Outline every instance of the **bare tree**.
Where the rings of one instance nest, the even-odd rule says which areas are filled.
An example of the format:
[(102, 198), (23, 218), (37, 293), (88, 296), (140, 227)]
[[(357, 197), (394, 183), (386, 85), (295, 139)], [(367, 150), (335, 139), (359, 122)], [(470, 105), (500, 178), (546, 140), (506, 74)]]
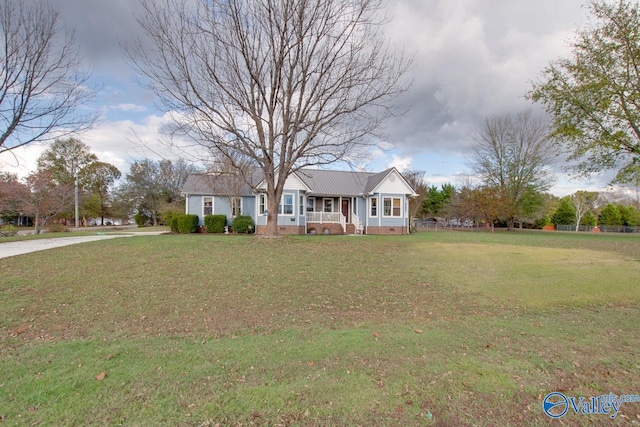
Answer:
[(73, 36), (67, 35), (58, 24), (58, 13), (44, 2), (25, 0), (0, 1), (0, 153), (11, 150), (38, 140), (50, 139), (85, 129), (94, 123), (96, 114), (79, 114), (77, 108), (93, 98), (93, 92), (85, 85), (90, 75), (81, 69), (79, 56)]
[(585, 214), (594, 208), (595, 205), (599, 196), (598, 192), (578, 191), (570, 196), (571, 201), (575, 210), (576, 224), (576, 231), (578, 231), (582, 219)]
[(215, 185), (217, 190), (221, 193), (220, 196), (225, 199), (231, 208), (231, 213), (234, 217), (242, 214), (240, 198), (247, 186), (255, 185), (256, 167), (255, 162), (249, 158), (242, 158), (236, 153), (218, 153), (217, 157), (210, 166), (207, 174), (215, 177)]
[(178, 0), (143, 0), (145, 14), (138, 20), (151, 41), (152, 49), (145, 49), (143, 42), (129, 49), (132, 64), (146, 77), (167, 108), (175, 113), (177, 128), (191, 136), (208, 153), (219, 151), (232, 158), (235, 152), (242, 158), (252, 158), (264, 175), (267, 189), (268, 216), (266, 234), (276, 235), (278, 206), (285, 181), (291, 173), (305, 166), (330, 164), (339, 161), (348, 161), (376, 141), (372, 138), (391, 114), (392, 101), (407, 88), (402, 78), (411, 64), (411, 59), (394, 50), (381, 30), (385, 21), (382, 0), (219, 0), (187, 2)]
[(485, 186), (494, 187), (500, 190), (503, 200), (507, 205), (506, 217), (509, 229), (513, 228), (516, 217), (521, 216), (525, 196), (533, 190), (541, 192), (549, 188), (552, 181), (550, 167), (556, 155), (549, 137), (550, 127), (546, 117), (533, 114), (530, 109), (520, 113), (487, 118), (474, 134), (470, 164)]
[(411, 227), (413, 228), (414, 219), (418, 217), (423, 209), (423, 204), (428, 192), (428, 188), (424, 179), (424, 171), (410, 171), (403, 173), (405, 179), (416, 192), (417, 196), (409, 199), (409, 215)]

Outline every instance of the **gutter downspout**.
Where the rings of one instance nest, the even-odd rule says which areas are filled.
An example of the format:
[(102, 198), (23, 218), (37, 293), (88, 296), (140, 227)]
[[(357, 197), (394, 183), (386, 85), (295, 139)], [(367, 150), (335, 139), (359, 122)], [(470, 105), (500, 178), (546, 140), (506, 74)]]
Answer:
[(407, 196), (405, 194), (405, 215), (404, 215), (406, 223), (406, 227), (407, 235), (411, 234), (410, 233), (410, 222), (411, 220), (409, 216), (410, 216), (409, 207), (409, 200)]
[(365, 206), (364, 223), (363, 227), (364, 231), (364, 234), (368, 235), (368, 225), (369, 205), (369, 196), (363, 194), (363, 195), (365, 202)]

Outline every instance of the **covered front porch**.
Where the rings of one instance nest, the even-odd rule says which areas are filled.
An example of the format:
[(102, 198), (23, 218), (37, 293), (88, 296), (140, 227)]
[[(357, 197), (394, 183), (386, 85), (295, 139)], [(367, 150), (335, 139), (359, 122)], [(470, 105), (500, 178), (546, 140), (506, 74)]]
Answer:
[(362, 222), (360, 220), (355, 214), (351, 214), (349, 218), (340, 212), (307, 212), (306, 214), (307, 234), (362, 234), (363, 232)]

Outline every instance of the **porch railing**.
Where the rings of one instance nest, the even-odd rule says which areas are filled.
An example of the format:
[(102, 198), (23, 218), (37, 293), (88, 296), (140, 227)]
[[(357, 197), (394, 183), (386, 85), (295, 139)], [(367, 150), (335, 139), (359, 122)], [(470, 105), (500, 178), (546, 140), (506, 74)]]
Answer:
[(306, 222), (327, 223), (342, 223), (346, 222), (343, 215), (339, 212), (307, 212), (306, 217)]
[(352, 214), (352, 215), (351, 221), (353, 225), (354, 223), (356, 235), (357, 234), (362, 234), (363, 230), (363, 225), (358, 216), (354, 214)]
[(339, 212), (306, 212), (306, 223), (337, 223), (341, 224), (343, 230), (346, 231), (346, 223), (347, 225), (346, 217)]

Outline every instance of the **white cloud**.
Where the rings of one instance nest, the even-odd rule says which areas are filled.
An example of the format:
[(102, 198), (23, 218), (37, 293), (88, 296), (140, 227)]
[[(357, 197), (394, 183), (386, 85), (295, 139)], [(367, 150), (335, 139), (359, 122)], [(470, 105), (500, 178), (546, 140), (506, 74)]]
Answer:
[[(372, 170), (379, 170), (387, 165), (428, 171), (435, 181), (453, 182), (464, 173), (460, 159), (465, 157), (471, 132), (485, 116), (520, 110), (529, 105), (524, 96), (543, 68), (551, 61), (568, 52), (567, 41), (580, 23), (585, 21), (584, 0), (539, 0), (535, 2), (520, 0), (398, 0), (389, 3), (391, 20), (385, 29), (393, 42), (407, 51), (416, 53), (415, 65), (409, 76), (414, 86), (398, 101), (409, 113), (387, 123), (388, 142), (371, 150), (369, 164)], [(160, 131), (169, 118), (163, 113), (153, 114), (153, 95), (132, 83), (136, 78), (125, 63), (121, 45), (136, 39), (140, 31), (133, 16), (141, 11), (139, 3), (126, 0), (55, 0), (63, 22), (70, 28), (76, 28), (85, 60), (103, 89), (97, 104), (106, 108), (108, 120), (90, 132), (80, 136), (102, 160), (112, 163), (125, 173), (131, 161), (144, 157), (155, 158), (175, 156), (166, 146)], [(32, 146), (19, 155), (25, 165), (34, 160), (44, 148)], [(0, 156), (0, 169), (6, 168), (13, 159)], [(588, 184), (568, 182), (567, 188)]]
[[(171, 150), (166, 143), (166, 138), (161, 131), (171, 120), (169, 114), (163, 115), (150, 115), (145, 117), (143, 121), (137, 123), (130, 120), (112, 121), (103, 122), (96, 127), (76, 137), (89, 146), (90, 151), (96, 155), (100, 161), (113, 164), (124, 174), (128, 172), (130, 165), (133, 161), (145, 158), (156, 160), (163, 158), (175, 159), (180, 154)], [(37, 158), (49, 147), (49, 143), (34, 143), (0, 155), (0, 171), (15, 173), (21, 177), (25, 177), (37, 169)]]
[(395, 167), (401, 173), (412, 169), (412, 157), (400, 157), (397, 155), (393, 154), (391, 160), (388, 165), (388, 167)]
[(109, 109), (114, 110), (116, 110), (128, 112), (143, 112), (147, 110), (147, 106), (139, 105), (131, 103), (122, 103), (112, 106), (110, 106)]

